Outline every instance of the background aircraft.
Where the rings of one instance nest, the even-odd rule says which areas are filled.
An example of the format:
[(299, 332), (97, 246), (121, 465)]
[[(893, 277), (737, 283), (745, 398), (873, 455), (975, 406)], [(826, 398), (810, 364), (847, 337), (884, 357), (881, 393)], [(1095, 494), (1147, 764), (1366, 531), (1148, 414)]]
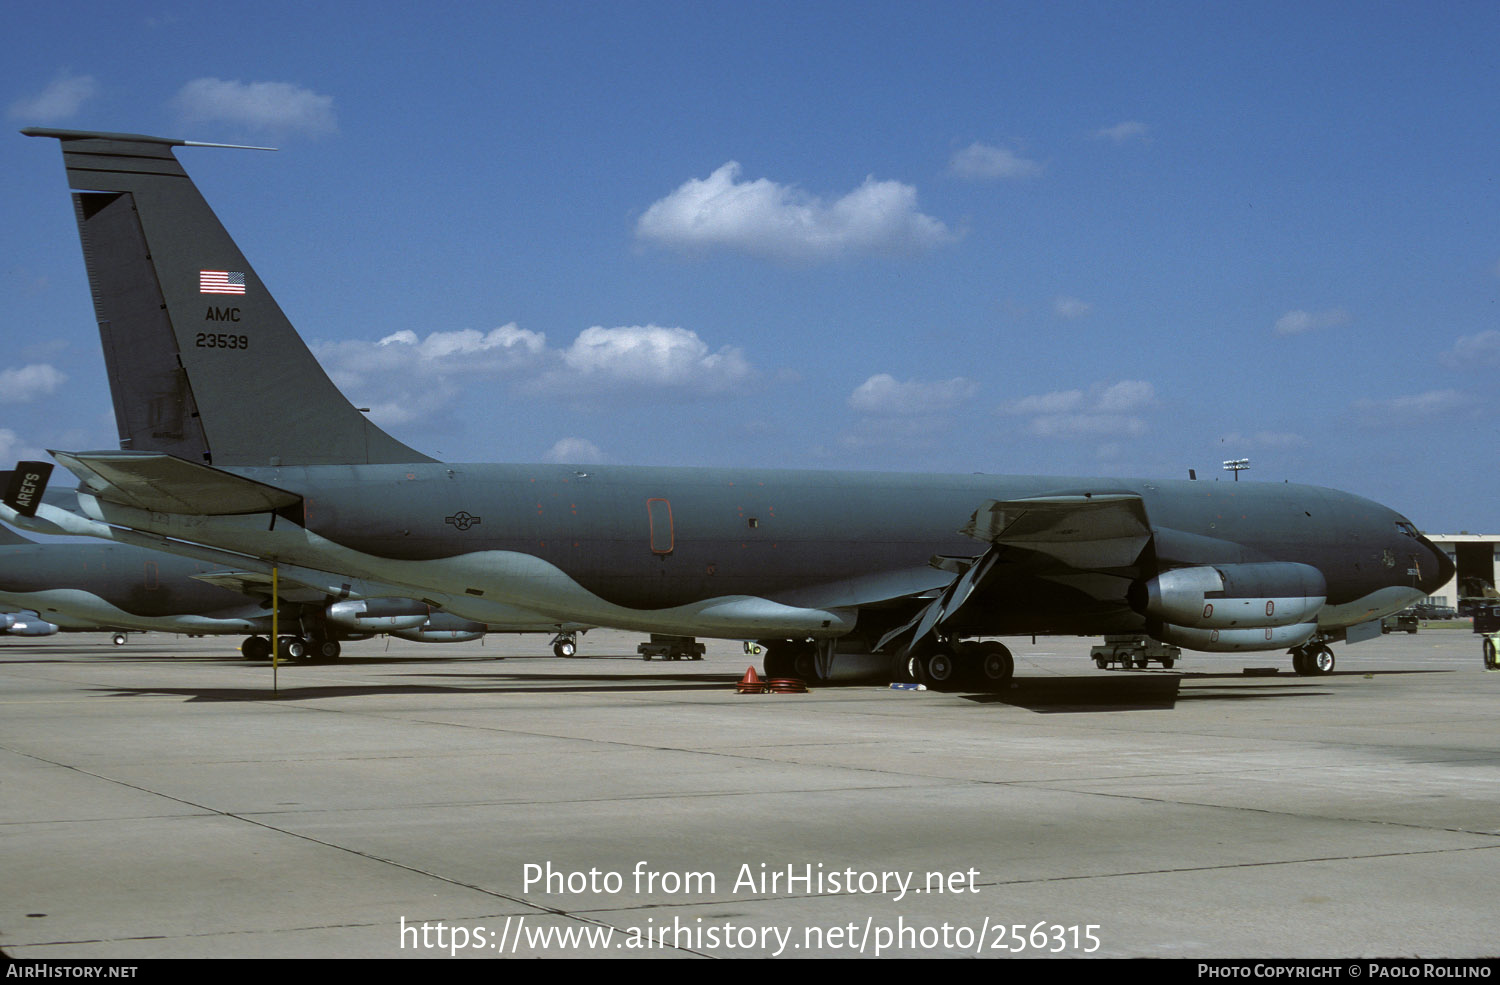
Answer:
[[(246, 660), (270, 657), (270, 588), (245, 573), (159, 551), (123, 544), (35, 543), (0, 524), (0, 604), (27, 611), (9, 614), (2, 629), (12, 635), (39, 636), (64, 631), (112, 631), (116, 644), (124, 644), (126, 632), (158, 631), (192, 635), (249, 635), (239, 647)], [(405, 599), (335, 600), (288, 583), (280, 614), (284, 656), (294, 659), (336, 659), (342, 643), (384, 633), (419, 642), (461, 642), (483, 638), (489, 628)], [(574, 643), (576, 637), (570, 632), (553, 644)]]
[[(1451, 574), (1451, 563), (1395, 511), (1347, 493), (1307, 486), (1013, 476), (949, 476), (529, 465), (444, 465), (414, 451), (370, 423), (339, 394), (176, 160), (171, 148), (186, 142), (144, 136), (33, 129), (26, 134), (60, 139), (85, 249), (123, 451), (54, 454), (83, 481), (80, 499), (93, 522), (41, 512), (76, 533), (155, 543), (196, 556), (234, 558), (249, 571), (285, 563), (330, 595), (415, 597), (478, 622), (579, 622), (660, 633), (755, 639), (768, 645), (767, 671), (829, 676), (837, 659), (870, 661), (938, 683), (1004, 684), (1014, 667), (999, 644), (964, 645), (965, 638), (994, 635), (1138, 633), (1199, 650), (1291, 649), (1300, 672), (1331, 671), (1329, 641), (1378, 635), (1380, 617), (1422, 597)], [(22, 492), (6, 497), (6, 514), (23, 522), (32, 505)], [(23, 463), (28, 475), (47, 481), (36, 463)]]

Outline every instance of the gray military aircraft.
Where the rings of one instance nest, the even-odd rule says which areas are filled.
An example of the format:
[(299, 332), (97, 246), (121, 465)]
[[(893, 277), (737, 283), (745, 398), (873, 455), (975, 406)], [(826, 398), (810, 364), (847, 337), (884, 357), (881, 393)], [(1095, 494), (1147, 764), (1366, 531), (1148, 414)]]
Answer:
[(1452, 563), (1401, 515), (1369, 500), (1331, 489), (1284, 484), (858, 472), (442, 463), (416, 452), (372, 424), (338, 392), (178, 162), (173, 147), (213, 146), (148, 136), (29, 128), (23, 134), (60, 140), (84, 250), (121, 438), (121, 451), (52, 453), (79, 478), (84, 520), (35, 502), (51, 465), (22, 462), (0, 514), (25, 526), (35, 514), (81, 534), (145, 544), (263, 572), (277, 565), (336, 597), (413, 597), (478, 622), (574, 622), (656, 633), (754, 640), (767, 646), (767, 674), (827, 677), (855, 661), (941, 686), (1000, 687), (1014, 672), (1010, 652), (986, 636), (1139, 634), (1206, 651), (1290, 649), (1299, 673), (1331, 672), (1331, 642), (1379, 635), (1379, 618), (1421, 598), (1452, 575)]
[[(247, 660), (269, 659), (271, 649), (270, 588), (257, 576), (160, 551), (124, 544), (36, 543), (0, 524), (0, 604), (36, 613), (41, 618), (23, 618), (3, 629), (15, 635), (48, 635), (60, 631), (112, 631), (116, 644), (124, 644), (127, 632), (167, 632), (194, 635), (248, 635), (239, 650)], [(320, 593), (289, 583), (281, 604), (282, 655), (295, 660), (330, 660), (339, 657), (342, 643), (384, 633), (419, 642), (452, 642), (479, 639), (488, 628), (404, 599), (328, 600)]]
[[(0, 628), (12, 635), (50, 635), (59, 631), (113, 631), (116, 645), (126, 642), (126, 631), (155, 631), (197, 635), (230, 635), (249, 632), (239, 651), (248, 660), (268, 659), (271, 651), (271, 587), (263, 576), (128, 544), (36, 543), (0, 524), (0, 603), (39, 614)], [(488, 627), (407, 599), (332, 600), (316, 589), (289, 580), (279, 594), (282, 655), (295, 660), (337, 660), (342, 643), (384, 633), (414, 642), (470, 642), (492, 632), (545, 632), (551, 626)], [(576, 635), (586, 627), (566, 627), (553, 641), (554, 654), (571, 657), (576, 651)], [(70, 496), (48, 489), (44, 500), (67, 511)], [(7, 488), (14, 474), (0, 471), (0, 488)]]

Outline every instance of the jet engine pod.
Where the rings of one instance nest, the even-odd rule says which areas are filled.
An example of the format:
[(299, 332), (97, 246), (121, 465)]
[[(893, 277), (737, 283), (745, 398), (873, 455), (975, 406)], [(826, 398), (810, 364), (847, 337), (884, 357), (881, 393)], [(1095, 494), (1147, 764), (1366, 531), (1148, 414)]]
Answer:
[(1287, 649), (1302, 644), (1317, 632), (1317, 622), (1311, 621), (1287, 626), (1227, 629), (1210, 629), (1161, 624), (1150, 633), (1157, 640), (1193, 650), (1207, 652), (1231, 652)]
[(484, 636), (488, 628), (485, 624), (466, 620), (445, 611), (438, 610), (431, 613), (420, 627), (393, 631), (391, 635), (410, 641), (439, 643), (444, 642), (463, 642), (475, 640)]
[(53, 635), (59, 632), (59, 626), (34, 616), (21, 614), (13, 617), (9, 624), (4, 631), (10, 635), (32, 637)]
[(424, 603), (408, 599), (394, 598), (378, 598), (362, 600), (348, 600), (332, 603), (326, 607), (325, 616), (328, 622), (341, 628), (367, 632), (390, 632), (413, 629), (423, 626), (429, 618), (429, 607)]
[(1147, 581), (1134, 584), (1129, 592), (1128, 601), (1137, 612), (1178, 628), (1210, 629), (1237, 629), (1291, 626), (1314, 620), (1326, 600), (1326, 583), (1319, 569), (1297, 562), (1258, 562), (1177, 568), (1166, 571)]

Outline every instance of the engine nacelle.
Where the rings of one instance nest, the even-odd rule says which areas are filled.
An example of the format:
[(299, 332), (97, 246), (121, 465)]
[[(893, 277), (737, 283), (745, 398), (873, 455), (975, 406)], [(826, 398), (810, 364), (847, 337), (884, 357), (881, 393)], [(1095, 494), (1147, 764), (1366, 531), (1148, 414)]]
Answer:
[(59, 626), (46, 621), (38, 617), (22, 614), (12, 616), (10, 623), (3, 631), (9, 635), (30, 637), (49, 636), (59, 632)]
[(430, 614), (428, 605), (414, 600), (397, 598), (377, 598), (362, 600), (348, 600), (332, 603), (326, 607), (324, 614), (328, 622), (341, 628), (362, 632), (392, 632), (419, 628), (427, 622)]
[(1231, 629), (1210, 629), (1161, 624), (1152, 631), (1152, 637), (1163, 642), (1194, 650), (1208, 652), (1230, 652), (1287, 649), (1304, 643), (1317, 632), (1317, 623), (1313, 621), (1286, 626)]
[(1165, 571), (1146, 582), (1133, 584), (1128, 597), (1132, 608), (1151, 619), (1180, 628), (1233, 630), (1293, 626), (1313, 620), (1326, 601), (1326, 582), (1320, 570), (1297, 562), (1258, 562), (1177, 568)]
[(484, 636), (488, 628), (485, 624), (466, 620), (447, 612), (439, 610), (431, 613), (430, 617), (419, 627), (392, 631), (391, 635), (410, 641), (439, 643), (446, 642), (463, 642), (475, 640)]

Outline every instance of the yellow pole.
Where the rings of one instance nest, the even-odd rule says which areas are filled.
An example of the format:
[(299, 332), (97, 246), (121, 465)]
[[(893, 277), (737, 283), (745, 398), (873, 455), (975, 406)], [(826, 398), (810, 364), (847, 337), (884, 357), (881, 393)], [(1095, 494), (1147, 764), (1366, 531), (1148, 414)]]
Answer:
[(272, 634), (273, 680), (273, 693), (278, 691), (279, 663), (279, 594), (278, 567), (273, 564), (272, 571)]

